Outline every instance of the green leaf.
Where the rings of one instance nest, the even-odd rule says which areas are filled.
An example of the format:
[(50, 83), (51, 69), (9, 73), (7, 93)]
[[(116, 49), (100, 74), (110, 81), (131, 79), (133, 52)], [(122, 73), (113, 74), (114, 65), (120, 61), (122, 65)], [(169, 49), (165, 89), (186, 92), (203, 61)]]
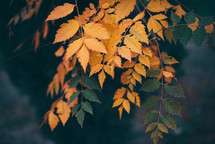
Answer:
[(192, 31), (189, 27), (185, 27), (183, 30), (180, 40), (183, 45), (185, 46), (190, 40), (192, 36)]
[(80, 127), (83, 127), (83, 123), (85, 115), (84, 111), (81, 109), (77, 112), (77, 119), (78, 123), (82, 126)]
[(153, 108), (155, 104), (159, 102), (160, 98), (156, 96), (151, 96), (153, 97), (148, 98), (145, 104), (145, 109), (147, 110), (152, 108), (152, 106)]
[(176, 122), (175, 122), (174, 118), (170, 115), (168, 114), (164, 115), (160, 114), (160, 118), (163, 123), (169, 128), (175, 131), (177, 130)]
[(84, 97), (89, 100), (93, 102), (101, 103), (98, 98), (95, 92), (92, 91), (88, 89), (85, 89), (82, 94), (83, 94)]
[(78, 84), (80, 80), (81, 77), (80, 76), (76, 76), (73, 78), (72, 79), (70, 82), (71, 83), (70, 86), (71, 88), (75, 88)]
[(180, 20), (180, 16), (179, 16), (172, 11), (171, 12), (171, 16), (170, 17), (172, 22), (175, 23), (180, 23), (181, 19)]
[(158, 123), (156, 122), (149, 124), (146, 129), (145, 133), (146, 133), (153, 130), (154, 129), (158, 126)]
[(182, 87), (180, 86), (182, 85), (173, 86), (169, 86), (166, 84), (165, 83), (164, 87), (167, 93), (175, 97), (181, 98), (184, 97), (184, 92)]
[(83, 80), (84, 85), (85, 85), (90, 88), (99, 90), (100, 92), (100, 88), (96, 80), (92, 77), (90, 77), (84, 76), (82, 80)]
[(213, 20), (213, 16), (206, 16), (202, 18), (199, 20), (199, 25), (202, 26), (206, 26), (212, 24)]
[(154, 120), (154, 118), (160, 113), (156, 110), (153, 110), (149, 111), (146, 115), (144, 124), (145, 122), (145, 124), (149, 123)]
[(82, 91), (78, 90), (70, 97), (69, 103), (67, 104), (69, 104), (74, 101), (75, 98), (78, 97), (81, 92)]
[(188, 24), (190, 24), (195, 23), (196, 19), (195, 20), (196, 17), (194, 12), (193, 11), (188, 13), (183, 17), (185, 18), (185, 22)]
[(80, 104), (78, 104), (74, 106), (72, 110), (72, 115), (73, 117), (76, 113), (80, 106)]
[(88, 112), (93, 115), (93, 109), (90, 103), (88, 102), (82, 102), (81, 105), (83, 110), (87, 112)]
[(164, 34), (167, 40), (171, 43), (172, 43), (173, 35), (173, 30), (171, 29), (166, 29), (164, 32)]
[(150, 68), (152, 69), (148, 69), (146, 75), (149, 77), (158, 77), (160, 74), (160, 69), (154, 68)]
[(167, 130), (166, 125), (165, 127), (162, 123), (158, 123), (158, 129), (163, 132), (166, 133), (168, 133), (168, 128)]
[(169, 64), (170, 65), (174, 64), (179, 63), (174, 57), (169, 56), (165, 56), (163, 59), (164, 64)]
[(156, 79), (149, 79), (149, 80), (145, 82), (140, 90), (143, 90), (147, 92), (152, 92), (158, 89), (159, 89), (160, 85), (160, 82)]
[(174, 29), (173, 34), (173, 39), (175, 43), (176, 45), (177, 43), (177, 42), (180, 38), (182, 34), (182, 28), (178, 27)]
[(163, 105), (167, 112), (173, 115), (177, 115), (181, 116), (181, 108), (180, 104), (172, 99), (166, 98), (167, 99), (163, 99)]
[(197, 47), (201, 47), (202, 44), (206, 36), (206, 32), (205, 29), (201, 28), (197, 28), (199, 29), (196, 29), (193, 33), (192, 39), (194, 43)]

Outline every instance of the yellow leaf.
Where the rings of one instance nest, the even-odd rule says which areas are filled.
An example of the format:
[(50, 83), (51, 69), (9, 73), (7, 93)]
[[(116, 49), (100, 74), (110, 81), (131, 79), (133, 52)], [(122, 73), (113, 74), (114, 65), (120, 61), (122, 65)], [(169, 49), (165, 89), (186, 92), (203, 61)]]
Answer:
[(89, 52), (85, 46), (84, 44), (81, 49), (79, 51), (77, 55), (79, 61), (84, 71), (85, 72), (86, 72), (86, 68), (88, 64), (89, 60)]
[(135, 103), (135, 98), (131, 93), (129, 90), (127, 93), (127, 97), (130, 102)]
[(107, 52), (103, 43), (94, 38), (87, 38), (89, 39), (84, 39), (84, 41), (87, 47), (88, 48), (93, 51), (105, 53), (107, 53)]
[(136, 72), (133, 72), (132, 75), (139, 83), (142, 83), (142, 79), (141, 75)]
[(108, 7), (113, 5), (118, 1), (120, 0), (99, 0), (99, 3), (100, 7), (104, 8), (108, 8)]
[(139, 59), (140, 63), (141, 63), (148, 67), (149, 69), (150, 67), (150, 61), (148, 57), (144, 55), (139, 55)]
[(65, 4), (63, 6), (59, 6), (54, 9), (51, 13), (46, 20), (47, 21), (51, 20), (55, 20), (66, 16), (73, 12), (75, 5), (67, 3), (63, 3)]
[(199, 19), (197, 18), (194, 19), (196, 20), (195, 23), (191, 24), (188, 24), (188, 27), (192, 29), (192, 31), (194, 31), (198, 28), (199, 24)]
[(110, 37), (110, 36), (107, 30), (102, 24), (92, 22), (87, 24), (82, 28), (84, 28), (84, 32), (89, 35), (96, 38), (101, 39), (109, 39)]
[(83, 41), (81, 37), (80, 39), (76, 40), (69, 44), (65, 54), (66, 58), (64, 59), (67, 60), (71, 57), (79, 50), (83, 43)]
[(148, 47), (144, 47), (142, 50), (143, 54), (148, 55), (146, 56), (152, 57), (152, 52), (150, 48)]
[(174, 9), (176, 9), (175, 14), (176, 14), (181, 17), (180, 18), (182, 18), (182, 16), (186, 14), (186, 13), (182, 8), (180, 4), (176, 6), (174, 6)]
[(146, 76), (146, 70), (144, 66), (140, 63), (136, 64), (135, 64), (134, 68), (136, 72), (144, 76), (145, 78)]
[(147, 9), (153, 12), (157, 12), (166, 11), (173, 6), (166, 1), (168, 0), (151, 0), (147, 6)]
[(61, 46), (55, 53), (56, 58), (57, 57), (61, 57), (64, 53), (65, 51), (63, 46)]
[(120, 99), (116, 99), (113, 104), (112, 108), (116, 107), (122, 104), (122, 102), (126, 99), (122, 98), (118, 98)]
[(148, 37), (145, 30), (145, 26), (142, 24), (143, 23), (139, 21), (134, 24), (136, 25), (133, 25), (130, 29), (130, 33), (134, 35), (139, 41), (144, 42), (148, 44)]
[(95, 18), (92, 20), (95, 22), (99, 21), (103, 18), (105, 13), (104, 14), (104, 10), (103, 10), (99, 11), (99, 12)]
[(60, 100), (57, 104), (57, 112), (60, 119), (64, 127), (65, 125), (65, 124), (70, 116), (71, 110), (69, 106), (68, 107), (68, 103), (62, 100)]
[(123, 106), (120, 106), (118, 110), (119, 111), (119, 115), (120, 119), (120, 121), (122, 116), (123, 110)]
[(119, 67), (121, 67), (122, 64), (121, 59), (119, 56), (116, 56), (114, 59), (114, 63)]
[(168, 22), (165, 20), (160, 20), (160, 24), (161, 23), (163, 27), (168, 28), (169, 26)]
[(135, 98), (135, 103), (133, 104), (136, 104), (139, 108), (140, 106), (140, 98), (138, 94), (139, 93), (133, 92), (132, 93), (132, 94)]
[(118, 99), (123, 97), (126, 91), (126, 88), (122, 87), (123, 88), (117, 89), (117, 91), (115, 93), (113, 100)]
[(68, 103), (70, 99), (70, 97), (78, 90), (75, 88), (71, 88), (67, 89), (65, 96), (65, 97), (67, 100)]
[(99, 81), (101, 88), (103, 88), (103, 84), (106, 78), (104, 71), (103, 69), (100, 74), (98, 76)]
[(153, 18), (157, 20), (162, 20), (167, 18), (168, 17), (162, 14), (156, 14), (158, 15), (153, 15)]
[(60, 30), (59, 28), (56, 35), (55, 34), (55, 39), (54, 43), (65, 41), (70, 38), (74, 36), (78, 30), (79, 28), (79, 22), (75, 20), (69, 20), (68, 23), (64, 23), (60, 26)]
[(214, 26), (215, 25), (211, 24), (207, 26), (205, 26), (205, 28), (206, 32), (210, 34), (211, 32), (212, 34), (214, 30)]
[(48, 114), (48, 119), (49, 125), (51, 129), (52, 132), (56, 127), (58, 125), (59, 121), (58, 117), (52, 112), (54, 111), (50, 111), (49, 116)]
[(155, 33), (157, 33), (164, 41), (163, 32), (162, 28), (163, 30), (163, 28), (161, 24), (152, 17), (150, 17), (149, 22), (148, 20), (147, 26), (149, 33), (151, 30)]
[(125, 46), (121, 46), (123, 47), (118, 47), (118, 54), (122, 57), (130, 61), (131, 61), (131, 53), (130, 49), (129, 49)]
[(132, 77), (130, 80), (131, 83), (135, 86), (136, 86), (136, 80)]
[(116, 22), (117, 22), (126, 17), (133, 11), (136, 4), (136, 0), (120, 0), (120, 3), (116, 5), (118, 6), (115, 7), (116, 11), (115, 10), (116, 17)]
[(124, 100), (123, 102), (123, 106), (127, 113), (129, 114), (130, 112), (130, 104), (128, 100)]
[(130, 19), (126, 19), (124, 20), (120, 23), (118, 27), (120, 34), (124, 34), (122, 33), (125, 32), (126, 29), (130, 27), (133, 23), (134, 22)]
[(164, 71), (163, 70), (163, 75), (168, 78), (173, 77), (175, 76), (170, 72)]
[(137, 21), (141, 19), (145, 16), (145, 10), (143, 11), (136, 16), (136, 17), (132, 20), (136, 22)]
[(99, 72), (103, 67), (103, 65), (102, 64), (98, 64), (91, 67), (90, 75), (88, 76), (92, 76), (94, 74)]
[(141, 46), (142, 46), (140, 42), (136, 39), (133, 37), (131, 37), (127, 35), (128, 36), (125, 36), (124, 42), (127, 47), (131, 49), (130, 50), (136, 53), (142, 54), (141, 53)]
[(103, 59), (103, 55), (101, 53), (93, 51), (90, 51), (90, 57), (89, 64), (92, 66), (99, 64), (101, 64), (101, 63)]

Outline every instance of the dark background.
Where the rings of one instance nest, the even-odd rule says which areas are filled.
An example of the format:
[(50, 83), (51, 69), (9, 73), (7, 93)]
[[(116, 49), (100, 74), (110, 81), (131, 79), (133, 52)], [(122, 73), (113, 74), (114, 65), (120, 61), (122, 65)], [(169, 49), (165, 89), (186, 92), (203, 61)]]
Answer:
[[(64, 127), (60, 123), (55, 130), (51, 133), (49, 126), (45, 125), (39, 130), (39, 126), (43, 119), (44, 114), (49, 110), (53, 101), (50, 97), (46, 97), (46, 89), (53, 76), (56, 72), (56, 68), (61, 59), (54, 56), (54, 52), (58, 49), (59, 45), (51, 45), (54, 39), (54, 35), (60, 23), (65, 22), (64, 19), (57, 21), (55, 25), (50, 25), (49, 35), (46, 40), (42, 40), (38, 51), (34, 52), (31, 42), (33, 33), (39, 28), (55, 5), (61, 5), (65, 2), (75, 3), (73, 0), (64, 0), (60, 1), (56, 0), (44, 0), (37, 16), (33, 16), (32, 19), (19, 23), (13, 27), (14, 36), (10, 39), (7, 24), (12, 17), (19, 12), (21, 8), (25, 6), (25, 0), (17, 0), (9, 7), (9, 0), (0, 0), (0, 14), (1, 18), (0, 25), (0, 118), (0, 143), (5, 144), (20, 144), (24, 143), (35, 144), (39, 143), (42, 144), (65, 144), (69, 143), (80, 144), (117, 144), (121, 143), (128, 144), (147, 144), (152, 143), (149, 135), (144, 133), (145, 127), (142, 127), (145, 114), (144, 107), (138, 108), (133, 107), (130, 115), (124, 114), (120, 122), (117, 109), (112, 109), (112, 100), (114, 92), (120, 84), (117, 80), (109, 80), (105, 82), (103, 92), (97, 92), (103, 104), (94, 104), (94, 116), (87, 114), (85, 119), (83, 128), (80, 127), (75, 119), (70, 118)], [(172, 131), (161, 140), (162, 143), (171, 144), (211, 144), (215, 143), (215, 74), (215, 52), (213, 48), (209, 48), (205, 43), (201, 48), (197, 48), (190, 42), (185, 48), (180, 45), (170, 45), (166, 42), (163, 47), (171, 55), (177, 58), (181, 62), (176, 66), (177, 76), (184, 88), (186, 99), (181, 101), (183, 114), (183, 118), (177, 118), (178, 128), (178, 133), (176, 134)], [(211, 15), (215, 15), (214, 7), (215, 1), (209, 0), (181, 0), (190, 10), (195, 9), (195, 12), (202, 16)], [(87, 0), (78, 0), (81, 11), (90, 2)], [(13, 53), (13, 50), (24, 40), (26, 41), (20, 51)], [(143, 93), (142, 92), (141, 96), (142, 104), (149, 94)]]

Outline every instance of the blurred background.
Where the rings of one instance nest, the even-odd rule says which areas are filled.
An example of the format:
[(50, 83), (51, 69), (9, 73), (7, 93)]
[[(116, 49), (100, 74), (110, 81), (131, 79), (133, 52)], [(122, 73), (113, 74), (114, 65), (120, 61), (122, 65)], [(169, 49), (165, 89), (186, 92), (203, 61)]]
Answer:
[[(56, 71), (57, 66), (61, 59), (55, 57), (54, 53), (59, 48), (59, 44), (52, 45), (55, 33), (59, 26), (66, 19), (62, 19), (53, 24), (49, 23), (49, 30), (46, 39), (40, 39), (40, 46), (35, 45), (37, 42), (32, 43), (32, 39), (36, 39), (35, 33), (38, 29), (42, 30), (45, 27), (44, 22), (50, 12), (55, 6), (60, 5), (66, 2), (74, 3), (74, 0), (43, 0), (38, 9), (33, 15), (25, 13), (25, 20), (19, 19), (16, 24), (10, 24), (11, 18), (16, 22), (18, 17), (13, 18), (18, 14), (19, 18), (23, 18), (22, 14), (25, 12), (30, 12), (32, 5), (27, 5), (26, 1), (30, 3), (32, 0), (0, 0), (0, 14), (1, 18), (0, 27), (0, 144), (67, 144), (71, 143), (76, 144), (117, 144), (121, 143), (128, 144), (152, 144), (149, 134), (144, 133), (145, 129), (142, 125), (144, 121), (145, 112), (144, 107), (138, 108), (132, 107), (132, 111), (130, 115), (124, 114), (120, 122), (117, 109), (112, 109), (112, 100), (114, 92), (120, 83), (116, 80), (109, 80), (104, 83), (104, 90), (98, 94), (103, 104), (94, 104), (94, 116), (87, 114), (85, 119), (83, 128), (80, 127), (75, 119), (70, 118), (64, 128), (61, 123), (52, 133), (47, 123), (40, 130), (39, 127), (43, 120), (44, 114), (49, 110), (53, 100), (46, 96), (46, 90), (48, 85)], [(177, 118), (178, 130), (177, 134), (172, 131), (161, 140), (160, 143), (171, 144), (215, 144), (215, 48), (210, 46), (205, 42), (201, 48), (197, 48), (190, 42), (185, 48), (179, 44), (173, 46), (168, 43), (163, 44), (170, 55), (174, 56), (181, 63), (176, 65), (177, 76), (184, 89), (186, 99), (181, 101), (182, 106), (183, 118)], [(214, 7), (215, 1), (209, 0), (179, 0), (183, 3), (191, 10), (195, 9), (195, 12), (202, 16), (215, 15)], [(97, 3), (92, 0), (78, 0), (79, 6), (82, 11), (90, 2)], [(142, 93), (141, 98), (143, 103), (150, 94)], [(35, 53), (34, 47), (38, 47)]]

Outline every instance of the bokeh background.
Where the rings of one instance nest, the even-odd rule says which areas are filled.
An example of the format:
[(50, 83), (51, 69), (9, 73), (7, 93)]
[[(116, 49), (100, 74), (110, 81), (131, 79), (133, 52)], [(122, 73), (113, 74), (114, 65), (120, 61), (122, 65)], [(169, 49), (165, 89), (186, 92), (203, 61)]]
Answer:
[[(55, 32), (59, 26), (64, 20), (57, 21), (54, 25), (50, 25), (49, 33), (46, 40), (41, 40), (40, 45), (37, 52), (34, 52), (34, 48), (31, 41), (32, 35), (44, 21), (50, 11), (56, 5), (60, 5), (66, 2), (74, 3), (74, 0), (43, 0), (38, 15), (20, 23), (13, 27), (14, 36), (9, 38), (9, 29), (7, 25), (11, 18), (18, 13), (26, 4), (25, 0), (16, 0), (10, 5), (11, 0), (1, 0), (0, 3), (0, 95), (0, 143), (3, 144), (100, 144), (148, 144), (152, 143), (148, 134), (144, 133), (145, 128), (142, 126), (145, 114), (144, 107), (138, 108), (132, 107), (132, 111), (130, 115), (124, 114), (122, 120), (119, 120), (117, 109), (112, 109), (112, 98), (115, 90), (121, 84), (116, 80), (109, 80), (105, 82), (103, 91), (98, 94), (103, 104), (94, 104), (94, 115), (92, 116), (87, 114), (85, 119), (83, 128), (80, 127), (75, 119), (70, 118), (65, 127), (60, 124), (52, 133), (48, 125), (44, 125), (40, 130), (39, 127), (43, 119), (44, 114), (48, 111), (53, 101), (51, 98), (46, 96), (46, 90), (48, 85), (56, 71), (56, 68), (61, 59), (54, 56), (54, 52), (58, 49), (59, 45), (52, 45)], [(185, 48), (179, 44), (175, 45), (171, 45), (167, 43), (163, 44), (168, 53), (180, 61), (180, 64), (176, 65), (177, 77), (184, 88), (186, 99), (181, 101), (182, 106), (183, 118), (177, 118), (178, 128), (177, 134), (172, 131), (159, 142), (167, 144), (215, 144), (215, 51), (214, 47), (208, 47), (206, 41), (201, 48), (196, 48), (191, 41)], [(183, 3), (191, 10), (195, 9), (195, 12), (202, 16), (210, 15), (215, 16), (215, 12), (214, 8), (215, 4), (215, 0), (179, 0)], [(83, 9), (90, 2), (96, 3), (96, 1), (78, 0), (80, 9)], [(25, 43), (21, 49), (15, 53), (12, 52), (23, 40)], [(150, 95), (143, 93), (141, 95), (142, 103)]]

